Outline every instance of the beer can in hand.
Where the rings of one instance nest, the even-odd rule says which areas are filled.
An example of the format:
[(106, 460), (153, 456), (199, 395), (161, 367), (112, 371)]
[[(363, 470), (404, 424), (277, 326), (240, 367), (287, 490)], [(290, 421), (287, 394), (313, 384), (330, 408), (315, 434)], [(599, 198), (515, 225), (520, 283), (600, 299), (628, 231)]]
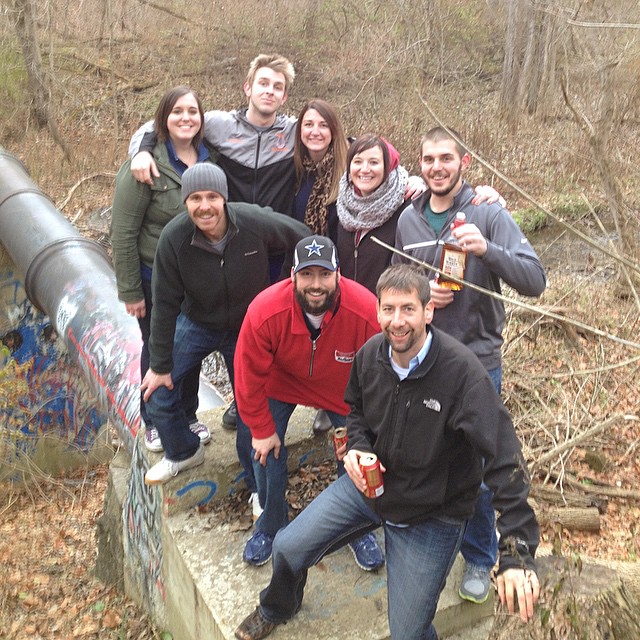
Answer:
[(367, 487), (365, 491), (365, 495), (370, 498), (374, 498), (378, 497), (384, 493), (384, 487), (382, 475), (379, 462), (376, 455), (371, 453), (368, 453), (361, 456), (359, 460), (359, 466), (365, 478)]
[(337, 450), (342, 446), (347, 443), (348, 438), (347, 437), (347, 431), (346, 427), (339, 427), (335, 428), (333, 438), (334, 451), (337, 458)]

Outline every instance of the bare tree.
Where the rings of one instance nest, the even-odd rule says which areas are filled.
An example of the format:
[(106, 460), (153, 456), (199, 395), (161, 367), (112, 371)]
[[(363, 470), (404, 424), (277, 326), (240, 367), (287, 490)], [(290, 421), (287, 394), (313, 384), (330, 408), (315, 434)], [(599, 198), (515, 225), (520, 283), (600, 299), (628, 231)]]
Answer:
[(38, 126), (42, 128), (47, 127), (56, 143), (62, 148), (66, 160), (70, 162), (71, 158), (69, 147), (61, 137), (50, 109), (51, 96), (39, 46), (34, 0), (14, 0), (14, 26), (23, 54), (27, 71), (29, 88), (31, 96), (31, 111)]
[(533, 116), (547, 100), (549, 91), (555, 84), (556, 58), (559, 30), (559, 22), (557, 13), (551, 10), (547, 3), (533, 0), (508, 0), (507, 24), (503, 65), (503, 79), (500, 98), (501, 111), (512, 122), (517, 122), (519, 115), (525, 113)]

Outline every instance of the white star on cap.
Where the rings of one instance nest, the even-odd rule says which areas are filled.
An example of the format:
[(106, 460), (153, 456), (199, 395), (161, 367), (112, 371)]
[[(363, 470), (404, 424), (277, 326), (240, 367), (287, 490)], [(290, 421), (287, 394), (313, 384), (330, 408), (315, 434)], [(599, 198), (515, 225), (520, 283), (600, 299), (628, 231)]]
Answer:
[(307, 258), (315, 254), (321, 257), (321, 250), (326, 246), (316, 242), (315, 238), (312, 243), (303, 247), (309, 251)]

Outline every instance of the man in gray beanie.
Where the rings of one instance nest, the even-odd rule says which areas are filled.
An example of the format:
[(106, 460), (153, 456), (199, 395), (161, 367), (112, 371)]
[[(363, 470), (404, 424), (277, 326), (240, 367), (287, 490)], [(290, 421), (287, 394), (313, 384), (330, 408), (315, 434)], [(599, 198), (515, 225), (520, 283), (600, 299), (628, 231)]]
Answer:
[[(248, 305), (258, 293), (269, 285), (269, 256), (291, 251), (298, 241), (310, 233), (305, 225), (268, 207), (244, 203), (227, 203), (228, 189), (226, 176), (220, 167), (209, 163), (198, 163), (186, 170), (182, 177), (182, 197), (187, 210), (167, 224), (161, 233), (155, 257), (152, 283), (153, 307), (151, 319), (150, 352), (150, 367), (141, 384), (150, 417), (158, 431), (165, 453), (161, 460), (146, 471), (145, 482), (150, 485), (163, 483), (183, 470), (202, 464), (205, 451), (197, 435), (191, 432), (180, 402), (180, 388), (184, 376), (210, 353), (216, 350), (223, 355), (233, 385), (234, 381), (233, 362), (237, 337)], [(249, 485), (252, 494), (257, 489)]]

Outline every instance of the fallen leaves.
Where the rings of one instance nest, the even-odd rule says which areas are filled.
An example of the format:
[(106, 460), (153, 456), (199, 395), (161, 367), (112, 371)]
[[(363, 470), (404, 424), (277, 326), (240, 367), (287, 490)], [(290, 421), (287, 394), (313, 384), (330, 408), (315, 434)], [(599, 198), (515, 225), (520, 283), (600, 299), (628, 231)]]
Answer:
[(108, 469), (101, 466), (87, 482), (72, 481), (66, 484), (64, 479), (48, 481), (44, 490), (34, 491), (33, 487), (19, 493), (5, 486), (0, 494), (6, 502), (7, 508), (0, 507), (3, 514), (0, 524), (0, 634), (1, 640), (78, 639), (150, 640), (161, 636), (136, 605), (114, 589), (98, 582), (92, 575), (96, 556), (95, 521), (101, 511)]

